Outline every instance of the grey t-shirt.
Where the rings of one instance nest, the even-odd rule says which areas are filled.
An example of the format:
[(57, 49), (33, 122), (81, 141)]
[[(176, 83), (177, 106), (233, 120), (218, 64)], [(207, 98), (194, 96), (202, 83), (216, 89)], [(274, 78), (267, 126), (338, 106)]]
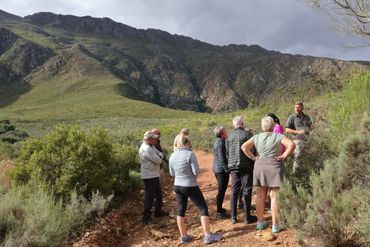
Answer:
[[(288, 119), (287, 118), (286, 128), (289, 128), (295, 130), (300, 130), (304, 129), (307, 135), (309, 133), (312, 122), (309, 116), (303, 113), (302, 115), (299, 115), (295, 113), (291, 115), (290, 115)], [(306, 135), (294, 134), (292, 134), (293, 139), (305, 139), (306, 137)]]
[(257, 152), (260, 157), (264, 157), (273, 158), (277, 156), (281, 155), (282, 151), (281, 146), (281, 141), (284, 136), (284, 135), (278, 133), (270, 132), (265, 132), (259, 134), (252, 137), (252, 139), (255, 145)]

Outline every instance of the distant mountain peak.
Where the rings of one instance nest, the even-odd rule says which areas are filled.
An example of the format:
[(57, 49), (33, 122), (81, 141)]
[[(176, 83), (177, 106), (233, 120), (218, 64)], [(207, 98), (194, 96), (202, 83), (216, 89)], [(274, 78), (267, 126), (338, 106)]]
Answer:
[(4, 11), (0, 9), (0, 21), (10, 20), (13, 21), (19, 21), (23, 20), (23, 18), (9, 13)]

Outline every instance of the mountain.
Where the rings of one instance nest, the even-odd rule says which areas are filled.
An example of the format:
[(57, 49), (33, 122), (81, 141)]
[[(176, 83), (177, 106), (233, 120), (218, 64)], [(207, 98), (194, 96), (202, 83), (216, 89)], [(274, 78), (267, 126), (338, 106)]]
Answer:
[[(118, 23), (108, 18), (80, 17), (47, 13), (38, 13), (22, 18), (0, 11), (0, 85), (8, 85), (15, 81), (23, 87), (28, 86), (27, 90), (20, 90), (17, 96), (0, 106), (11, 106), (15, 101), (18, 107), (33, 105), (45, 108), (48, 104), (55, 105), (60, 98), (66, 98), (73, 94), (73, 90), (82, 90), (85, 98), (92, 104), (100, 104), (101, 100), (93, 99), (97, 89), (110, 93), (104, 96), (123, 100), (127, 98), (149, 102), (168, 108), (208, 112), (231, 111), (265, 103), (299, 99), (305, 100), (332, 90), (341, 89), (341, 79), (353, 70), (363, 70), (368, 68), (369, 64), (365, 62), (349, 62), (332, 59), (298, 55), (291, 55), (265, 49), (257, 45), (239, 45), (217, 46), (179, 35), (173, 35), (164, 31), (152, 29), (142, 30)], [(0, 96), (4, 97), (7, 89), (3, 87)], [(43, 87), (49, 88), (46, 93)], [(64, 85), (70, 85), (67, 90)], [(111, 82), (105, 78), (111, 78)]]

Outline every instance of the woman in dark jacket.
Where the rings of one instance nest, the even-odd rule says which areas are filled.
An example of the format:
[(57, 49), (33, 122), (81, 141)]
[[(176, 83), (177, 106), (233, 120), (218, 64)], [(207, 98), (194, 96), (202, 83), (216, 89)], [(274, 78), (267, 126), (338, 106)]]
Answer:
[(225, 141), (228, 136), (227, 130), (223, 126), (219, 126), (214, 129), (214, 131), (216, 138), (214, 145), (214, 155), (213, 170), (215, 174), (218, 184), (217, 205), (217, 209), (216, 218), (221, 219), (227, 217), (226, 210), (222, 206), (224, 200), (225, 192), (226, 192), (229, 180), (229, 176), (228, 163), (226, 154), (226, 150)]

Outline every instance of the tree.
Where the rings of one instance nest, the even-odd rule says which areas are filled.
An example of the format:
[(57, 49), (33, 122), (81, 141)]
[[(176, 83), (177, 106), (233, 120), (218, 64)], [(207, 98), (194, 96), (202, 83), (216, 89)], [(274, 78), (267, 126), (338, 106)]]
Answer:
[(370, 0), (308, 0), (317, 8), (322, 9), (328, 13), (334, 20), (338, 22), (338, 28), (346, 32), (357, 34), (363, 36), (370, 37)]

